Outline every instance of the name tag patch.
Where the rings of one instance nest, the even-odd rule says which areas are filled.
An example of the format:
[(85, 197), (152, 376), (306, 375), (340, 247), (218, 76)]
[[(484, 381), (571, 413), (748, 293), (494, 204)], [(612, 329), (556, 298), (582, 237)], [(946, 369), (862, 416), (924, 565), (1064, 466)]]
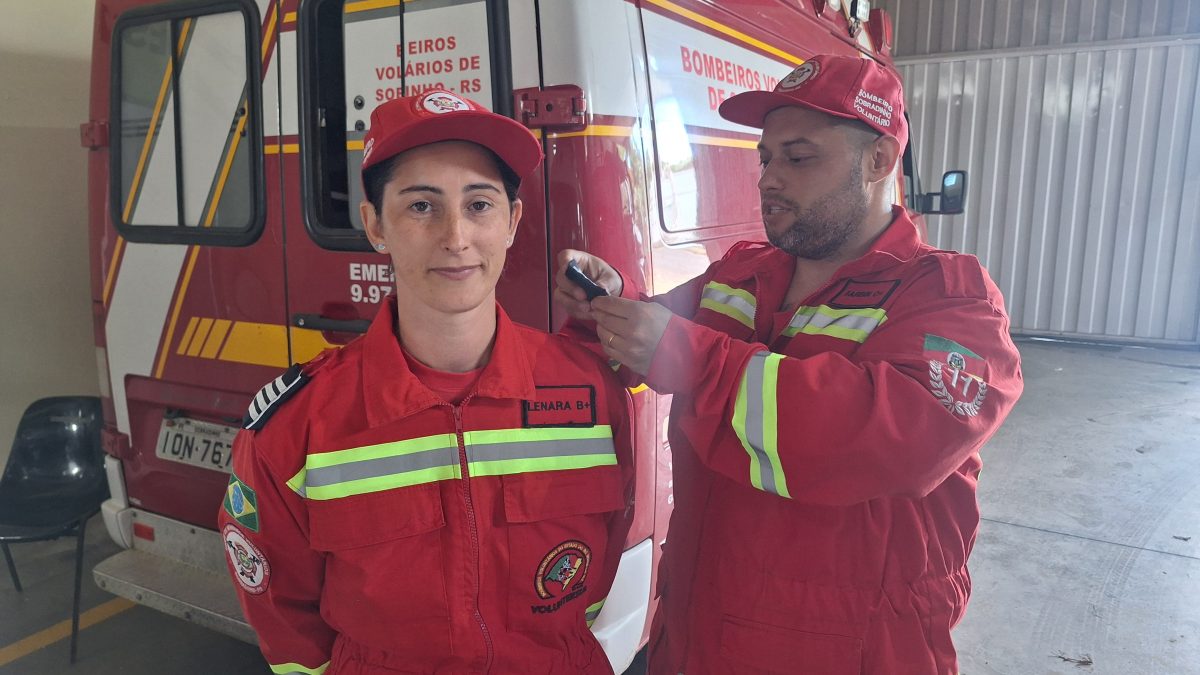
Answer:
[(564, 386), (537, 386), (537, 399), (522, 401), (522, 422), (524, 428), (553, 427), (591, 427), (596, 425), (595, 399), (596, 397), (594, 385), (566, 385)]
[(850, 279), (846, 283), (828, 305), (834, 308), (845, 309), (878, 308), (884, 304), (900, 284), (900, 280), (866, 281), (861, 281)]

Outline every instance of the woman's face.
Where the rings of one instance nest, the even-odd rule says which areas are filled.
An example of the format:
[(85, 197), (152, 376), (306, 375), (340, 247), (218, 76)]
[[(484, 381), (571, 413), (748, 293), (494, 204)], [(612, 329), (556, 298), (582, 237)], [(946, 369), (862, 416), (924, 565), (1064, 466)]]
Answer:
[(403, 152), (383, 190), (382, 213), (377, 214), (370, 204), (364, 201), (360, 208), (371, 244), (384, 244), (394, 267), (398, 305), (402, 310), (422, 306), (443, 314), (458, 314), (494, 304), (495, 287), (522, 212), (521, 200), (509, 204), (497, 165), (489, 152), (474, 143), (451, 141), (422, 146)]

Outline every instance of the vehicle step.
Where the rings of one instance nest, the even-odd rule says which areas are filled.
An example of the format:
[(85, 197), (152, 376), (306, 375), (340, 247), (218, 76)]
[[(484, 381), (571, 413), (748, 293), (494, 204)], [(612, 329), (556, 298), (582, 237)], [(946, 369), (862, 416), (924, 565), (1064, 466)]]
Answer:
[(258, 643), (255, 634), (243, 616), (232, 581), (228, 576), (131, 548), (100, 562), (93, 570), (95, 581), (103, 589), (109, 592), (246, 642)]

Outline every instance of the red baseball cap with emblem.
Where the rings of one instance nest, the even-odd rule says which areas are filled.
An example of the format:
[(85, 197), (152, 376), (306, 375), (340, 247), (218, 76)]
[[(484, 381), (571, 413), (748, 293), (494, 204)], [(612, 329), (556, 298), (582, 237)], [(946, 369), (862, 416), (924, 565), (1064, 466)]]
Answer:
[(372, 111), (370, 128), (364, 138), (363, 171), (387, 159), (412, 148), (441, 141), (469, 141), (490, 149), (522, 179), (529, 175), (542, 159), (541, 145), (536, 136), (526, 127), (512, 119), (492, 112), (470, 99), (443, 89), (433, 89), (414, 96), (399, 98), (381, 104)]
[(838, 117), (860, 120), (880, 133), (898, 139), (902, 152), (908, 138), (908, 127), (904, 115), (903, 88), (896, 74), (871, 59), (853, 56), (817, 55), (806, 61), (779, 82), (773, 91), (750, 91), (733, 96), (721, 104), (719, 112), (722, 117), (736, 123), (762, 129), (766, 115), (775, 109), (788, 106), (802, 106)]

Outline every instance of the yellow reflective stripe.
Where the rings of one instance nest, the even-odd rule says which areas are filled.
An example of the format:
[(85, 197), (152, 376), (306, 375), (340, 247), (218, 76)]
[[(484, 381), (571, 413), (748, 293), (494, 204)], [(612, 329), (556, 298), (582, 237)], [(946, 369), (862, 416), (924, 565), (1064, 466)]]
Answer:
[(751, 318), (747, 316), (742, 312), (735, 308), (718, 302), (708, 298), (703, 298), (700, 303), (700, 308), (708, 309), (727, 316), (752, 329), (754, 328), (754, 324)]
[(883, 308), (837, 309), (824, 305), (818, 306), (803, 306), (798, 308), (787, 328), (783, 332), (783, 336), (792, 337), (798, 334), (821, 335), (862, 343), (876, 328), (887, 320), (887, 313)]
[(305, 489), (304, 480), (305, 482), (306, 469), (302, 467), (299, 472), (285, 482), (286, 485), (293, 491), (301, 496), (305, 496)]
[(708, 309), (729, 317), (754, 330), (756, 307), (756, 301), (753, 295), (747, 291), (716, 282), (708, 282), (703, 289), (700, 304), (700, 308)]
[[(456, 434), (439, 434), (430, 436), (309, 455), (303, 469), (286, 482), (288, 487), (301, 496), (314, 500), (327, 500), (462, 477)], [(533, 472), (589, 468), (617, 464), (611, 426), (606, 425), (582, 428), (547, 428), (486, 430), (463, 433), (470, 476), (493, 476)]]
[(568, 427), (492, 430), (465, 432), (464, 437), (468, 458), (468, 471), (471, 476), (491, 476), (544, 471), (578, 469), (617, 464), (612, 438), (612, 430), (610, 425), (597, 425), (593, 427), (572, 428)]
[(309, 455), (305, 464), (306, 469), (310, 470), (354, 462), (406, 455), (440, 448), (457, 447), (457, 440), (455, 434), (439, 434), (431, 436), (359, 447), (336, 451)]
[(605, 603), (606, 599), (603, 599), (587, 607), (585, 611), (585, 616), (586, 624), (590, 629), (599, 615), (601, 609)]
[(467, 445), (484, 445), (546, 441), (563, 441), (612, 438), (612, 428), (608, 425), (597, 425), (590, 427), (557, 427), (518, 429), (506, 429), (470, 431), (464, 433), (464, 439)]
[(772, 354), (766, 358), (764, 365), (762, 395), (764, 451), (767, 455), (776, 488), (776, 494), (790, 499), (790, 493), (788, 489), (778, 450), (778, 371), (784, 357), (779, 354)]
[(618, 462), (614, 454), (594, 454), (563, 457), (482, 461), (469, 463), (469, 472), (472, 477), (509, 475), (523, 473), (591, 468), (599, 466), (614, 465)]
[(735, 404), (732, 426), (749, 458), (750, 483), (754, 487), (786, 498), (790, 497), (778, 452), (778, 413), (777, 390), (779, 365), (784, 356), (762, 350), (752, 357), (744, 370)]
[(758, 489), (762, 490), (761, 473), (759, 455), (750, 444), (746, 432), (746, 421), (748, 404), (749, 368), (743, 372), (735, 402), (734, 414), (732, 418), (732, 425), (738, 438), (749, 456), (751, 485)]
[(710, 281), (705, 285), (705, 289), (713, 289), (725, 294), (740, 298), (753, 307), (756, 306), (756, 299), (750, 292), (743, 289), (739, 289), (723, 284), (714, 281)]
[(439, 466), (413, 471), (376, 476), (321, 486), (305, 486), (305, 496), (312, 500), (329, 500), (440, 481), (461, 478), (460, 466), (456, 464)]
[(313, 500), (326, 500), (458, 478), (462, 475), (457, 453), (458, 444), (455, 434), (439, 434), (430, 436), (309, 455), (306, 460), (302, 495)]
[(329, 661), (315, 668), (309, 668), (297, 663), (269, 664), (272, 672), (278, 675), (323, 675), (329, 665)]

